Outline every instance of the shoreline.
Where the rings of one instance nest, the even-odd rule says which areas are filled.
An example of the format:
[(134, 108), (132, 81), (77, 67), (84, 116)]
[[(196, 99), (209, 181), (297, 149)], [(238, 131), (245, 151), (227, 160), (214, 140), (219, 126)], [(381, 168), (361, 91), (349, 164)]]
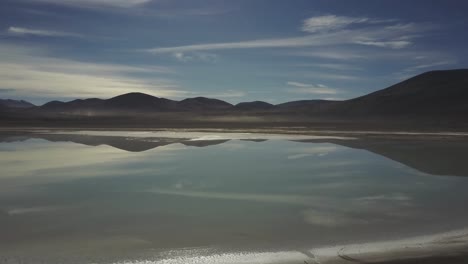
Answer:
[(468, 228), (446, 232), (419, 236), (395, 240), (381, 241), (313, 248), (308, 250), (270, 251), (263, 252), (259, 251), (220, 252), (213, 248), (197, 248), (168, 250), (160, 253), (166, 258), (139, 260), (125, 260), (116, 262), (112, 264), (190, 264), (194, 263), (213, 264), (238, 264), (242, 263), (259, 264), (337, 264), (356, 263), (379, 264), (459, 264), (468, 262)]
[(106, 127), (0, 127), (0, 132), (47, 132), (55, 133), (60, 132), (102, 132), (106, 131), (111, 132), (160, 132), (187, 132), (235, 134), (244, 133), (258, 134), (279, 135), (332, 135), (355, 136), (410, 136), (445, 137), (468, 137), (468, 130), (460, 130), (456, 131), (444, 130), (431, 131), (421, 130), (377, 130), (370, 130), (336, 129), (313, 129), (306, 127), (281, 127), (237, 128), (170, 128), (154, 128), (114, 127), (110, 128)]
[[(398, 263), (401, 261), (415, 261), (425, 259), (429, 261), (434, 258), (442, 257), (459, 256), (463, 255), (468, 262), (468, 253), (467, 249), (468, 243), (468, 228), (465, 228), (446, 232), (417, 236), (394, 240), (370, 242), (356, 244), (340, 245), (329, 247), (323, 247), (310, 250), (319, 260), (324, 259), (318, 263), (340, 263), (341, 260), (359, 263)], [(416, 262), (420, 264), (426, 262)]]

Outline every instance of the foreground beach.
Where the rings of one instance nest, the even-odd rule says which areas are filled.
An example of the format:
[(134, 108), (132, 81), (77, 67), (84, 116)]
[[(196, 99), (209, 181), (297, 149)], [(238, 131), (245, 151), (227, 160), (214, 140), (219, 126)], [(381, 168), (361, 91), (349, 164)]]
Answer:
[(462, 229), (445, 233), (435, 234), (391, 241), (383, 241), (371, 243), (353, 244), (319, 248), (297, 251), (263, 252), (210, 253), (213, 249), (204, 248), (202, 249), (192, 248), (188, 249), (174, 250), (166, 254), (171, 256), (161, 260), (124, 261), (115, 264), (194, 264), (196, 263), (213, 264), (217, 263), (230, 264), (250, 263), (255, 264), (287, 264), (304, 263), (313, 264), (339, 264), (352, 263), (385, 264), (452, 264), (467, 263), (468, 259), (468, 229)]

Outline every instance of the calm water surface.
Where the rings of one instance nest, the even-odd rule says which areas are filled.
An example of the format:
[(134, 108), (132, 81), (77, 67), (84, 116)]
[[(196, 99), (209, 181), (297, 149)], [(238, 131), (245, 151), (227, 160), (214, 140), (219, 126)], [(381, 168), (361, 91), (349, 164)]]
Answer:
[[(100, 133), (96, 136), (83, 133), (15, 133), (0, 136), (0, 263), (121, 263), (148, 259), (154, 263), (190, 263), (183, 257), (240, 252), (269, 252), (298, 251), (305, 261), (309, 257), (306, 249), (322, 246), (394, 239), (464, 228), (468, 222), (468, 181), (467, 164), (461, 161), (466, 155), (466, 139), (423, 139), (419, 140), (339, 138), (317, 138), (239, 134), (235, 135), (175, 133), (154, 133), (150, 135), (129, 132), (122, 135)], [(270, 258), (257, 263), (274, 263), (274, 258)]]

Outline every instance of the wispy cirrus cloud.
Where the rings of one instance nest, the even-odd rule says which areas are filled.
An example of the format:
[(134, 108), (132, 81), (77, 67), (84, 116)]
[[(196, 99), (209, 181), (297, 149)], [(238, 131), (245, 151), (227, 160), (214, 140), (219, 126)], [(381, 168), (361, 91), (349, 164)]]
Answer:
[[(271, 48), (290, 48), (313, 47), (325, 47), (343, 45), (350, 45), (371, 46), (383, 48), (397, 49), (401, 49), (411, 45), (414, 38), (418, 37), (420, 33), (431, 29), (427, 26), (419, 26), (413, 23), (403, 24), (399, 23), (395, 25), (394, 20), (373, 20), (366, 18), (350, 18), (331, 16), (334, 19), (328, 18), (328, 22), (321, 21), (324, 17), (315, 17), (305, 20), (302, 30), (309, 34), (304, 36), (283, 38), (258, 39), (234, 42), (208, 43), (167, 47), (158, 47), (142, 50), (154, 54), (162, 54), (182, 52), (208, 51), (213, 50), (248, 49)], [(360, 23), (366, 25), (358, 28), (346, 28), (353, 23)], [(394, 23), (389, 25), (390, 21)]]
[(248, 93), (240, 90), (235, 90), (229, 89), (231, 90), (228, 90), (216, 93), (210, 95), (211, 97), (220, 98), (234, 98), (245, 97), (247, 94)]
[(421, 64), (407, 68), (405, 71), (410, 72), (420, 70), (437, 67), (442, 66), (444, 66), (456, 64), (456, 60), (442, 60), (444, 61), (439, 61)]
[(354, 43), (357, 44), (372, 46), (386, 48), (399, 49), (404, 48), (412, 44), (412, 42), (410, 41), (403, 40), (387, 41), (383, 41), (363, 40), (359, 40)]
[(351, 17), (347, 16), (328, 15), (324, 15), (320, 16), (316, 16), (303, 20), (302, 31), (313, 33), (337, 30), (360, 24), (383, 24), (394, 23), (398, 21), (395, 19), (378, 19), (366, 17)]
[(457, 60), (449, 56), (443, 57), (439, 57), (435, 56), (431, 57), (422, 56), (418, 56), (413, 62), (413, 66), (407, 67), (400, 71), (393, 74), (397, 79), (402, 80), (410, 78), (416, 74), (429, 70), (434, 69), (438, 69), (449, 68), (452, 66), (457, 64)]
[(362, 70), (362, 68), (353, 64), (335, 63), (305, 63), (301, 64), (296, 64), (292, 66), (298, 67), (302, 67), (307, 68), (307, 67), (316, 68), (321, 68), (334, 70), (343, 71), (351, 71)]
[[(134, 66), (114, 64), (83, 62), (67, 59), (56, 58), (48, 56), (44, 50), (7, 45), (0, 45), (0, 52), (7, 55), (0, 60), (0, 77), (2, 86), (9, 89), (2, 91), (2, 97), (29, 97), (33, 96), (55, 98), (82, 98), (97, 97), (106, 98), (129, 92), (141, 92), (157, 96), (170, 97), (184, 97), (188, 92), (183, 90), (171, 80), (164, 76), (173, 73), (171, 69), (160, 66)], [(151, 75), (151, 77), (141, 77), (142, 74)]]
[(164, 47), (148, 49), (144, 50), (144, 51), (155, 54), (160, 54), (180, 52), (206, 51), (211, 50), (219, 50), (240, 49), (267, 48), (297, 47), (313, 46), (313, 44), (315, 37), (296, 37), (298, 38), (270, 39), (264, 39), (245, 41), (236, 42), (216, 43), (211, 43), (190, 45), (170, 47)]
[(194, 52), (190, 53), (180, 52), (173, 52), (173, 57), (177, 60), (181, 62), (201, 61), (204, 62), (216, 62), (218, 58), (217, 54), (208, 53)]
[(338, 73), (321, 72), (317, 71), (311, 71), (313, 72), (308, 72), (303, 74), (303, 77), (307, 78), (311, 78), (323, 80), (330, 80), (349, 81), (359, 81), (364, 80), (360, 77), (355, 75), (350, 75)]
[(368, 196), (357, 198), (354, 200), (361, 202), (366, 202), (366, 203), (382, 201), (389, 201), (398, 202), (396, 201), (403, 202), (410, 201), (413, 199), (412, 198), (404, 194), (400, 193), (393, 193), (391, 194), (385, 194), (372, 196)]
[(307, 57), (323, 59), (330, 60), (338, 60), (345, 61), (350, 60), (367, 59), (368, 57), (355, 50), (339, 48), (329, 48), (325, 49), (321, 49), (305, 50), (289, 52), (284, 55), (289, 55), (303, 57)]
[[(188, 5), (187, 7), (184, 5), (180, 6), (179, 4), (171, 5), (165, 2), (167, 1), (147, 0), (17, 0), (20, 1), (42, 4), (46, 7), (48, 5), (53, 5), (84, 9), (95, 10), (107, 12), (111, 12), (123, 15), (153, 16), (168, 19), (177, 19), (191, 17), (215, 16), (230, 12), (230, 9), (221, 4), (205, 5)], [(36, 10), (28, 10), (28, 12), (36, 12)]]
[(59, 31), (49, 30), (39, 29), (35, 29), (20, 27), (12, 26), (7, 29), (7, 33), (10, 35), (23, 36), (33, 35), (32, 36), (53, 37), (83, 37), (83, 35), (75, 33), (69, 32)]
[(338, 93), (340, 92), (336, 89), (330, 88), (325, 85), (321, 84), (309, 84), (298, 82), (293, 81), (289, 81), (287, 82), (288, 88), (288, 92), (297, 93), (307, 94), (324, 95), (329, 95), (333, 94), (333, 95)]
[[(347, 75), (339, 74), (336, 71), (341, 71), (357, 69), (364, 69), (368, 65), (383, 62), (391, 64), (400, 63), (403, 68), (402, 72), (412, 71), (412, 74), (419, 70), (433, 67), (453, 65), (457, 64), (457, 59), (448, 52), (431, 50), (423, 50), (413, 47), (406, 49), (392, 50), (394, 49), (383, 49), (366, 46), (356, 47), (349, 47), (338, 46), (334, 47), (325, 47), (304, 49), (297, 51), (296, 50), (277, 53), (281, 56), (290, 56), (314, 59), (313, 62), (293, 65), (292, 66), (305, 68), (310, 67), (322, 72), (322, 73), (315, 71), (307, 73), (304, 77), (343, 80), (356, 81), (361, 80), (366, 74), (356, 75)], [(326, 69), (330, 69), (335, 71), (325, 71)], [(405, 78), (410, 76), (405, 73)]]
[(128, 8), (142, 5), (150, 2), (153, 0), (22, 0), (25, 1), (43, 3), (55, 4), (60, 5), (64, 5), (80, 7), (109, 7)]
[(351, 17), (331, 15), (325, 15), (323, 16), (312, 17), (303, 21), (302, 31), (313, 33), (342, 29), (353, 24), (359, 24), (369, 22), (370, 18), (360, 17)]

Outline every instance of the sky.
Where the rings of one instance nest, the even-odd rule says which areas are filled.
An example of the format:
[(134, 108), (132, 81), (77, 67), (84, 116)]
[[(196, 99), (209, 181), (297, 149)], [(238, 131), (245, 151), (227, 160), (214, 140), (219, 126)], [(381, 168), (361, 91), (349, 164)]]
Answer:
[(468, 24), (468, 1), (455, 0), (248, 0), (0, 0), (0, 98), (23, 99), (39, 104), (52, 100), (66, 101), (78, 98), (107, 98), (130, 92), (140, 92), (176, 100), (200, 96), (218, 98), (233, 103), (258, 100), (279, 103), (293, 100), (316, 99), (343, 100), (363, 95), (386, 87), (426, 71), (445, 69), (468, 68), (468, 36), (466, 28)]

